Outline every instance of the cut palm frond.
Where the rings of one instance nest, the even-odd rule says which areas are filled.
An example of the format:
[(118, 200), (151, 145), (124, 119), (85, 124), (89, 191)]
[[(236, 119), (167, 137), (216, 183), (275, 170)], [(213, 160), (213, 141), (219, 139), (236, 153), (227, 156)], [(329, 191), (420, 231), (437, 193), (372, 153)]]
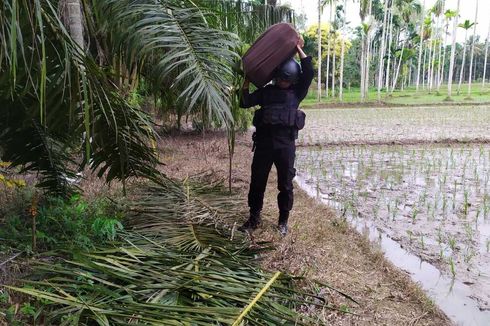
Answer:
[[(241, 240), (230, 241), (211, 226), (189, 224), (185, 219), (185, 213), (192, 210), (201, 201), (192, 199), (198, 195), (178, 182), (169, 181), (147, 189), (139, 189), (130, 216), (131, 226), (113, 246), (75, 255), (72, 259), (56, 264), (41, 264), (36, 267), (36, 272), (23, 288), (10, 288), (51, 303), (52, 308), (47, 309), (46, 323), (61, 324), (67, 317), (76, 320), (76, 324), (88, 324), (95, 322), (105, 325), (125, 325), (133, 323), (168, 325), (229, 325), (238, 320), (250, 325), (310, 325), (314, 322), (297, 311), (303, 306), (329, 307), (314, 295), (302, 293), (294, 288), (292, 277), (282, 274), (276, 275), (262, 271), (256, 266), (257, 251), (251, 249)], [(147, 219), (160, 220), (158, 224), (148, 224)], [(191, 208), (185, 208), (190, 202)]]

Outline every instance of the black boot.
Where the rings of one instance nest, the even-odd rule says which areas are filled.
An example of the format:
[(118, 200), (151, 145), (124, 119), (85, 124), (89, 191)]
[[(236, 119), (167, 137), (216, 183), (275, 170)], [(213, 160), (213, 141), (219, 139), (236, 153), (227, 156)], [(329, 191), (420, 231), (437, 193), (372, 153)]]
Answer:
[(252, 231), (256, 229), (260, 226), (261, 222), (260, 211), (256, 211), (258, 212), (250, 212), (250, 214), (249, 218), (242, 226), (238, 228), (238, 230), (244, 232), (248, 232)]
[(278, 229), (282, 236), (286, 236), (288, 231), (287, 223), (288, 221), (289, 215), (289, 211), (281, 211), (279, 216)]

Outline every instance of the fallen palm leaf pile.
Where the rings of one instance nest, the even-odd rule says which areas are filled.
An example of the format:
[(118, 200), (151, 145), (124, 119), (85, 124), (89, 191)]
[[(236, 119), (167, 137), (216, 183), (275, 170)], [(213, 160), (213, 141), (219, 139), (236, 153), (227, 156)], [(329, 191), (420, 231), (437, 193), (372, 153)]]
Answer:
[(70, 260), (64, 260), (57, 264), (38, 264), (33, 277), (21, 288), (10, 288), (34, 297), (47, 304), (41, 314), (45, 324), (66, 325), (122, 325), (135, 324), (168, 325), (310, 325), (314, 322), (299, 311), (316, 306), (328, 308), (325, 300), (314, 295), (302, 293), (293, 284), (293, 278), (278, 272), (274, 274), (261, 271), (255, 262), (258, 252), (250, 249), (243, 239), (231, 240), (215, 227), (203, 224), (237, 215), (237, 205), (230, 205), (235, 201), (220, 194), (221, 188), (216, 184), (204, 187), (189, 182), (179, 183), (167, 181), (160, 185), (140, 187), (132, 203), (127, 224), (129, 228), (112, 247), (77, 254)]

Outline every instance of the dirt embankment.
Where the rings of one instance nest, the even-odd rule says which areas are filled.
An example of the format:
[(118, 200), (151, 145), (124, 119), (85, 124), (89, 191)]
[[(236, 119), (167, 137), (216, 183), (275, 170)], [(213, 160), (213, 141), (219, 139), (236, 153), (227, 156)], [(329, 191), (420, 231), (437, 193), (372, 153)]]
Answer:
[(450, 102), (428, 103), (418, 103), (414, 104), (396, 103), (392, 103), (383, 101), (379, 102), (376, 101), (372, 102), (348, 102), (326, 103), (321, 103), (303, 104), (302, 107), (309, 109), (329, 109), (336, 108), (334, 109), (345, 108), (381, 108), (422, 107), (445, 107), (449, 106), (455, 107), (478, 106), (486, 106), (490, 105), (490, 102)]
[[(272, 241), (276, 249), (267, 253), (262, 262), (264, 267), (271, 270), (279, 270), (303, 276), (329, 284), (353, 296), (360, 304), (356, 305), (333, 292), (327, 294), (331, 303), (342, 307), (354, 314), (345, 314), (326, 310), (318, 315), (318, 324), (347, 325), (451, 325), (448, 320), (410, 279), (408, 275), (399, 270), (386, 260), (378, 248), (374, 248), (368, 241), (335, 215), (333, 210), (309, 197), (306, 193), (296, 187), (295, 202), (290, 221), (290, 232), (285, 238), (281, 238), (276, 230), (277, 214), (276, 198), (277, 194), (275, 169), (272, 170), (267, 190), (263, 215), (264, 225), (254, 233), (252, 241)], [(199, 135), (182, 135), (165, 138), (160, 144), (161, 158), (166, 165), (162, 168), (169, 176), (183, 177), (212, 169), (219, 175), (226, 177), (228, 173), (228, 159), (226, 137), (222, 134)], [(245, 206), (250, 174), (250, 166), (252, 157), (249, 134), (238, 138), (233, 167), (232, 179), (235, 190), (243, 194)], [(242, 223), (248, 216), (244, 216), (237, 223)]]

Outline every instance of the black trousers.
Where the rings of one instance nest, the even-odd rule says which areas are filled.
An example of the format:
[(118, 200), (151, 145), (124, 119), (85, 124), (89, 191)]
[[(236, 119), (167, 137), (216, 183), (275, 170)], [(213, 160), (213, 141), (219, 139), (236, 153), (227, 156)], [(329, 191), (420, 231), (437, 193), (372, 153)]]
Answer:
[(277, 149), (267, 148), (257, 148), (254, 153), (251, 171), (251, 179), (250, 188), (248, 196), (248, 204), (252, 213), (261, 211), (263, 206), (263, 200), (269, 174), (273, 164), (276, 166), (278, 186), (279, 193), (277, 198), (279, 210), (282, 214), (288, 212), (293, 208), (293, 179), (296, 173), (294, 166), (296, 145), (293, 143), (285, 147)]

